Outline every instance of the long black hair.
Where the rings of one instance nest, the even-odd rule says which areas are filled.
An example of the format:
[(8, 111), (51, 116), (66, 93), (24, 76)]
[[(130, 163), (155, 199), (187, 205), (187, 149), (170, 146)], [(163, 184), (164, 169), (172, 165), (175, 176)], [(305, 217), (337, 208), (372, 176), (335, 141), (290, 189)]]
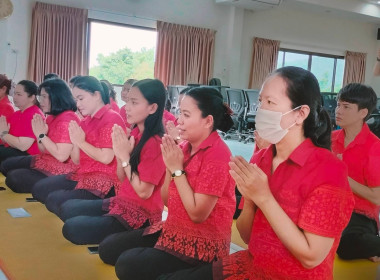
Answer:
[(50, 111), (47, 113), (55, 116), (65, 111), (70, 110), (75, 112), (77, 109), (76, 103), (73, 97), (70, 89), (66, 82), (59, 78), (54, 78), (52, 79), (48, 79), (41, 84), (38, 88), (38, 95), (41, 95), (41, 90), (44, 89), (48, 93), (50, 101), (51, 107)]
[(143, 147), (148, 140), (152, 137), (156, 135), (162, 137), (164, 133), (163, 120), (163, 114), (165, 105), (166, 97), (166, 92), (165, 88), (163, 84), (160, 80), (156, 79), (146, 79), (135, 82), (132, 87), (137, 87), (140, 91), (149, 104), (157, 104), (157, 109), (155, 113), (151, 114), (145, 119), (144, 124), (144, 130), (142, 134), (141, 138), (139, 142), (132, 151), (130, 159), (131, 172), (138, 174), (138, 166), (140, 162), (140, 155)]
[(233, 121), (231, 117), (231, 110), (228, 105), (223, 102), (223, 98), (220, 92), (215, 89), (206, 87), (195, 87), (186, 91), (184, 94), (193, 98), (196, 102), (198, 107), (202, 113), (202, 117), (204, 118), (210, 115), (213, 117), (213, 131), (218, 129), (226, 133), (233, 125)]
[(331, 124), (331, 120), (327, 111), (322, 106), (321, 100), (322, 100), (318, 81), (312, 73), (299, 67), (289, 66), (275, 70), (271, 75), (277, 75), (284, 79), (287, 85), (287, 95), (291, 101), (293, 109), (302, 105), (308, 105), (310, 109), (310, 113), (303, 123), (304, 136), (311, 139), (314, 145), (331, 150), (331, 132), (332, 128)]

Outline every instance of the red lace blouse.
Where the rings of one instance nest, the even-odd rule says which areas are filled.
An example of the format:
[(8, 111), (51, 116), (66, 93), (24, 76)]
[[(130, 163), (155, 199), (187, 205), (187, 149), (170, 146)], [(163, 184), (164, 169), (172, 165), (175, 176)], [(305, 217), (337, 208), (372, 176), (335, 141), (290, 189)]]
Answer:
[[(102, 198), (104, 198), (114, 185), (116, 194), (118, 192), (120, 185), (116, 172), (117, 164), (115, 157), (110, 164), (104, 164), (93, 159), (81, 150), (80, 153), (80, 168), (67, 178), (78, 182), (75, 189), (85, 189)], [(112, 148), (112, 142), (111, 136), (113, 124), (117, 124), (124, 128), (126, 128), (123, 121), (119, 114), (111, 109), (110, 105), (104, 105), (93, 117), (88, 116), (81, 121), (81, 126), (86, 135), (86, 141), (95, 147), (102, 148)]]
[(258, 209), (255, 215), (248, 250), (238, 252), (214, 264), (214, 279), (223, 279), (234, 280), (247, 279), (318, 280), (324, 280), (333, 279), (333, 262), (340, 239), (341, 233), (350, 219), (354, 203), (353, 196), (347, 181), (347, 170), (343, 163), (334, 157), (332, 153), (325, 149), (315, 147), (310, 139), (306, 139), (300, 146), (295, 149), (288, 159), (279, 165), (273, 174), (271, 174), (274, 146), (261, 150), (253, 156), (252, 162), (256, 163), (265, 172), (268, 177), (270, 188), (275, 198), (285, 212), (300, 229), (319, 235), (335, 238), (332, 248), (322, 263), (313, 269), (306, 269), (301, 264), (285, 247), (272, 229), (264, 214)]
[[(141, 181), (153, 184), (155, 186), (152, 194), (149, 199), (144, 200), (138, 196), (130, 183), (129, 178), (125, 178), (122, 184), (119, 194), (112, 198), (105, 200), (103, 204), (103, 209), (110, 212), (107, 215), (116, 217), (121, 223), (126, 224), (135, 229), (142, 227), (147, 220), (151, 224), (158, 222), (162, 219), (163, 204), (160, 193), (161, 187), (164, 181), (166, 168), (162, 158), (161, 148), (160, 150), (161, 138), (158, 136), (153, 136), (145, 144), (140, 155), (140, 162), (138, 166), (139, 177)], [(139, 129), (137, 127), (132, 130), (131, 135), (135, 137), (135, 145), (137, 145), (140, 140), (142, 134), (139, 133)]]
[[(380, 186), (380, 139), (370, 131), (368, 126), (365, 122), (361, 131), (349, 145), (345, 149), (344, 144), (345, 133), (343, 129), (332, 132), (332, 150), (334, 154), (342, 156), (342, 160), (348, 166), (348, 176), (359, 183), (371, 188)], [(366, 199), (354, 194), (355, 203), (354, 212), (367, 216), (367, 217), (376, 221), (379, 229), (379, 216), (380, 206), (373, 203)]]
[(199, 261), (210, 262), (228, 255), (230, 244), (232, 219), (235, 208), (235, 199), (234, 188), (235, 184), (229, 173), (229, 168), (228, 163), (231, 156), (230, 150), (220, 137), (217, 132), (212, 132), (208, 138), (200, 145), (198, 150), (191, 156), (190, 144), (186, 141), (181, 145), (184, 153), (184, 167), (187, 179), (194, 192), (218, 197), (217, 203), (208, 218), (203, 223), (194, 223), (190, 218), (183, 205), (175, 184), (174, 179), (169, 185), (168, 208), (168, 215), (167, 219), (163, 225), (162, 232), (155, 247), (177, 256), (186, 261), (195, 263)]
[[(73, 120), (79, 123), (80, 121), (79, 117), (75, 112), (68, 110), (56, 116), (49, 115), (46, 119), (47, 124), (49, 129), (47, 135), (53, 142), (58, 143), (71, 143), (68, 128), (70, 121)], [(64, 163), (59, 161), (46, 150), (45, 152), (37, 155), (32, 159), (31, 167), (40, 171), (49, 176), (53, 175), (68, 174), (76, 170), (79, 166), (73, 163), (69, 157)]]

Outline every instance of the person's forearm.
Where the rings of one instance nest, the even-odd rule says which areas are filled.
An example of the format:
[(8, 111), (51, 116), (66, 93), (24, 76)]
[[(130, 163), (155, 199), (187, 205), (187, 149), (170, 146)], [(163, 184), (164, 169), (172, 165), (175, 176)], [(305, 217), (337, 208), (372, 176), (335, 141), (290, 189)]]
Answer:
[(354, 193), (376, 205), (380, 205), (380, 186), (378, 187), (373, 187), (371, 188), (367, 186), (361, 184), (349, 177), (349, 183), (351, 188)]
[(80, 149), (90, 157), (95, 160), (104, 164), (108, 164), (111, 163), (114, 157), (114, 154), (111, 148), (98, 148), (85, 141), (78, 145)]

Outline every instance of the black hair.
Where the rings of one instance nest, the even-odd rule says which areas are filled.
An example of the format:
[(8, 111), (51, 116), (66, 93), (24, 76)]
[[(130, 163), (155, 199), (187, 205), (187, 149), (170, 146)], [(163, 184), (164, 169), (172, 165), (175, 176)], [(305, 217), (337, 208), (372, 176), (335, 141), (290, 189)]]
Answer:
[(233, 121), (231, 117), (231, 110), (228, 105), (223, 102), (223, 98), (220, 92), (215, 89), (206, 87), (196, 87), (192, 88), (185, 93), (185, 96), (189, 96), (193, 98), (196, 102), (198, 107), (202, 113), (202, 117), (204, 118), (210, 115), (213, 117), (213, 131), (218, 129), (226, 133), (233, 125)]
[(110, 98), (113, 98), (111, 99), (116, 100), (116, 92), (113, 87), (111, 83), (107, 80), (100, 80), (101, 83), (105, 83), (106, 87), (107, 85), (108, 92), (110, 96)]
[(163, 84), (160, 80), (156, 79), (146, 79), (135, 82), (132, 87), (137, 87), (140, 91), (149, 104), (157, 104), (157, 109), (155, 113), (151, 114), (145, 119), (144, 124), (144, 130), (142, 134), (141, 138), (139, 142), (132, 151), (130, 159), (131, 172), (138, 174), (138, 166), (140, 162), (140, 157), (141, 151), (146, 142), (152, 137), (156, 135), (162, 137), (164, 133), (163, 120), (163, 113), (165, 105), (166, 97), (166, 92), (165, 88)]
[(376, 107), (377, 100), (377, 96), (375, 92), (372, 87), (368, 86), (358, 83), (352, 83), (348, 84), (340, 90), (337, 96), (337, 100), (359, 105), (358, 106), (359, 110), (363, 109), (367, 109), (368, 113), (364, 119), (365, 122), (370, 116)]
[(109, 104), (110, 102), (110, 97), (108, 93), (104, 91), (103, 87), (99, 81), (99, 80), (92, 76), (80, 76), (75, 79), (75, 81), (73, 87), (77, 87), (88, 92), (93, 95), (97, 90), (100, 94), (104, 104)]
[(304, 135), (306, 138), (310, 138), (315, 146), (325, 148), (330, 150), (331, 146), (331, 132), (332, 128), (331, 124), (331, 120), (327, 111), (322, 106), (320, 89), (318, 81), (314, 75), (311, 72), (299, 67), (289, 66), (275, 70), (272, 75), (277, 75), (284, 79), (287, 85), (287, 95), (291, 101), (293, 109), (302, 105), (308, 105), (310, 109), (310, 113), (303, 123)]
[(80, 77), (81, 77), (81, 75), (78, 75), (71, 77), (69, 81), (69, 85), (70, 84), (74, 85), (76, 80)]
[(132, 85), (139, 80), (135, 79), (131, 78), (131, 79), (126, 80), (124, 84), (127, 83), (131, 85)]
[(12, 80), (7, 78), (7, 76), (2, 74), (0, 74), (0, 88), (1, 88), (5, 86), (6, 88), (6, 94), (9, 95), (10, 90), (12, 86)]
[(47, 113), (55, 116), (65, 111), (70, 110), (75, 112), (77, 109), (76, 103), (73, 97), (70, 89), (66, 82), (58, 78), (53, 79), (49, 79), (43, 82), (38, 88), (38, 95), (41, 95), (41, 90), (44, 89), (48, 93), (50, 101), (51, 107), (50, 111)]
[[(22, 85), (24, 89), (24, 90), (27, 94), (29, 98), (30, 97), (33, 95), (37, 97), (38, 89), (38, 87), (36, 83), (32, 81), (28, 80), (20, 80), (22, 81), (18, 82), (18, 85)], [(35, 105), (39, 107), (40, 107), (40, 105), (37, 99), (37, 98), (35, 98)]]
[(54, 73), (49, 73), (44, 76), (43, 81), (45, 81), (49, 79), (53, 79), (60, 78), (58, 74)]

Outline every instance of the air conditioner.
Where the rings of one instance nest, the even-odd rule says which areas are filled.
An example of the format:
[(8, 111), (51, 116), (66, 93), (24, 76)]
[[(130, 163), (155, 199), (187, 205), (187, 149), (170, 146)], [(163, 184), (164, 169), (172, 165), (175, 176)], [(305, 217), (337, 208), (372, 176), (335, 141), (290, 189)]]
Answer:
[(220, 4), (236, 6), (237, 7), (252, 10), (263, 10), (280, 6), (282, 2), (282, 0), (215, 0), (215, 3)]

